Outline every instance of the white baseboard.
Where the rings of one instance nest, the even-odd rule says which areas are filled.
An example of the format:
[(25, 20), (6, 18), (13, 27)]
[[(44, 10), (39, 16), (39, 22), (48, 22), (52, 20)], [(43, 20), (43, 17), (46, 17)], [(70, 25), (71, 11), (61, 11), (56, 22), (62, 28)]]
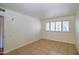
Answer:
[[(71, 44), (75, 44), (75, 43), (63, 41), (58, 40), (46, 39), (47, 40), (57, 41), (67, 43)], [(45, 39), (44, 37), (43, 39)]]
[[(22, 47), (29, 44), (39, 40), (41, 39), (36, 39), (38, 40), (34, 40), (24, 44), (20, 45), (16, 48), (5, 51), (4, 52), (4, 54), (6, 54), (12, 51)], [(5, 48), (3, 49), (5, 50)]]

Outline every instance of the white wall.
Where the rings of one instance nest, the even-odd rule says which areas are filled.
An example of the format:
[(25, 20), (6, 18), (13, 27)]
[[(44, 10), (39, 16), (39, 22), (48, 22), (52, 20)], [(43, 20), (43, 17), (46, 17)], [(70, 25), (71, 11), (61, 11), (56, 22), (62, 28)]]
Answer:
[[(76, 39), (76, 46), (79, 53), (79, 11), (77, 11), (76, 16), (75, 27)], [(79, 9), (78, 8), (78, 10), (79, 10)]]
[[(41, 20), (42, 24), (42, 37), (40, 38), (45, 39), (57, 41), (69, 43), (75, 44), (75, 25), (73, 24), (75, 24), (74, 20), (75, 22), (74, 16), (69, 16), (67, 17), (63, 17), (56, 19), (47, 19)], [(68, 20), (69, 22), (69, 26), (70, 24), (69, 29), (70, 29), (69, 32), (49, 32), (45, 31), (45, 23), (48, 21), (63, 21), (64, 20)]]
[[(6, 12), (2, 13), (0, 13), (1, 14), (5, 15), (4, 16), (4, 46), (5, 52), (8, 52), (15, 49), (23, 46), (30, 43), (40, 39), (40, 29), (41, 25), (40, 24), (40, 20), (36, 18), (22, 14), (19, 13), (11, 10), (6, 9)], [(12, 20), (13, 19), (15, 20)]]

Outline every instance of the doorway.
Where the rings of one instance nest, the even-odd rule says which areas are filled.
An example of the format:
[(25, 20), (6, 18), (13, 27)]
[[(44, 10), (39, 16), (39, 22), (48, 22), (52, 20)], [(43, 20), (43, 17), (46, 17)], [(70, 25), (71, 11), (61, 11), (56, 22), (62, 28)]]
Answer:
[(3, 43), (4, 35), (4, 17), (2, 16), (0, 16), (0, 55), (3, 55), (4, 49)]

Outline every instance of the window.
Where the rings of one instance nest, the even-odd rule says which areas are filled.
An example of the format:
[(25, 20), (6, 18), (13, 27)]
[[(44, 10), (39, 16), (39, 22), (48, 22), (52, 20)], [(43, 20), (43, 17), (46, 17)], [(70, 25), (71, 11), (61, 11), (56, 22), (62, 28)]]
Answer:
[(44, 30), (49, 31), (59, 31), (62, 32), (60, 31), (67, 32), (69, 31), (69, 21), (58, 21), (56, 22), (47, 22), (46, 25), (46, 29)]
[(46, 31), (47, 31), (51, 30), (49, 29), (50, 23), (48, 21), (46, 24)]
[(69, 21), (63, 21), (63, 32), (68, 32), (69, 30)]
[(61, 22), (56, 22), (56, 31), (61, 31)]
[(55, 31), (55, 22), (51, 22), (51, 28), (50, 26), (51, 30), (51, 31)]

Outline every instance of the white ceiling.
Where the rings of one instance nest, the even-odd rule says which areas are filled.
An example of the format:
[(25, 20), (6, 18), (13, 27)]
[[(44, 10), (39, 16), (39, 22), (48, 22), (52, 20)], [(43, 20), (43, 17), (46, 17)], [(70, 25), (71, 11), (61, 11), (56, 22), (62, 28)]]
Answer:
[(64, 15), (71, 14), (75, 13), (76, 9), (78, 8), (79, 4), (74, 3), (76, 4), (72, 3), (0, 3), (0, 6), (5, 8), (14, 10), (18, 12), (23, 13), (27, 15), (28, 15), (39, 18), (44, 17), (48, 17), (53, 16), (51, 17), (55, 16), (59, 16)]

